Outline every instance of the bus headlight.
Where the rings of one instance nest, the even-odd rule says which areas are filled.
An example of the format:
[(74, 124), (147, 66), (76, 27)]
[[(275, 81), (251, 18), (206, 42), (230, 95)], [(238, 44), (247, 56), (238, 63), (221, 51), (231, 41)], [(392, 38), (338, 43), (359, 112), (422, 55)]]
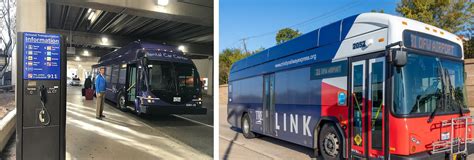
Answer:
[(150, 99), (153, 97), (149, 96), (146, 98), (148, 98), (147, 102), (150, 103), (154, 103), (154, 100)]

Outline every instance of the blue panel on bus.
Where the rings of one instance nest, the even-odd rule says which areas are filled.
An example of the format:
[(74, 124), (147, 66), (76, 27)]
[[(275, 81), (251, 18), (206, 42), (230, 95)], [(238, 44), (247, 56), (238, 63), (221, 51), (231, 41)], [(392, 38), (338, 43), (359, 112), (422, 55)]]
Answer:
[(59, 80), (61, 75), (60, 74), (60, 66), (61, 42), (59, 34), (53, 34), (35, 33), (23, 32), (24, 43), (23, 54), (24, 73), (23, 78), (26, 80)]
[(342, 38), (341, 41), (344, 39), (345, 39), (349, 37), (346, 37), (350, 29), (354, 23), (355, 20), (359, 14), (357, 15), (353, 15), (355, 16), (348, 17), (342, 20), (342, 24), (341, 37)]
[(340, 41), (341, 25), (341, 21), (337, 21), (339, 22), (332, 23), (328, 25), (321, 28), (319, 38), (319, 46), (323, 46), (328, 44)]
[[(229, 81), (231, 81), (244, 78), (267, 73), (270, 73), (282, 70), (299, 67), (319, 62), (323, 62), (327, 61), (332, 60), (337, 51), (339, 47), (341, 42), (337, 42), (339, 43), (335, 43), (303, 52), (272, 61), (252, 67), (248, 68), (244, 70), (231, 72), (229, 76)], [(240, 65), (242, 65), (242, 61), (239, 61)]]

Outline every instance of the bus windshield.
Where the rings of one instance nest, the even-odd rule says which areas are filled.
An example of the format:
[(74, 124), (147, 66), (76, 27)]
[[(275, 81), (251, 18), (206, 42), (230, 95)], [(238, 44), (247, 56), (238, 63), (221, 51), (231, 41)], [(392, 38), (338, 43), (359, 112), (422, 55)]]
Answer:
[(198, 80), (197, 71), (193, 65), (189, 64), (180, 63), (162, 62), (150, 62), (148, 66), (149, 70), (148, 80), (150, 90), (155, 91), (172, 92), (189, 93), (195, 91), (198, 86)]
[(175, 72), (176, 72), (178, 88), (180, 92), (192, 92), (196, 90), (196, 88), (198, 88), (198, 81), (197, 71), (192, 64), (179, 64), (179, 65), (175, 65)]
[(435, 111), (437, 107), (436, 113), (452, 113), (459, 112), (460, 109), (467, 109), (467, 101), (464, 78), (464, 66), (462, 61), (456, 61), (430, 56), (419, 54), (412, 52), (408, 52), (407, 64), (403, 67), (394, 69), (394, 93), (393, 110), (395, 114), (402, 115), (428, 115)]
[(173, 78), (172, 68), (172, 64), (169, 62), (153, 62), (148, 65), (149, 71), (148, 80), (149, 78), (149, 86), (150, 90), (169, 91), (176, 91), (175, 86), (175, 81)]

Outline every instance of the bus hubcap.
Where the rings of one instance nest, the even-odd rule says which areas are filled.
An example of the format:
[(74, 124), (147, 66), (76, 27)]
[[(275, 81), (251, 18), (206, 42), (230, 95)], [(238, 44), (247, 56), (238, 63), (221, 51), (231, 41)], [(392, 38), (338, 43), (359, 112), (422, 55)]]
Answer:
[(334, 157), (338, 154), (339, 148), (339, 143), (337, 138), (335, 134), (334, 133), (330, 133), (328, 134), (327, 134), (323, 142), (324, 150), (327, 154), (333, 157)]
[(249, 125), (247, 119), (244, 119), (243, 127), (244, 131), (244, 133), (249, 133)]
[(119, 104), (120, 102), (120, 107), (123, 108), (125, 107), (125, 97), (123, 96), (120, 97), (120, 101)]

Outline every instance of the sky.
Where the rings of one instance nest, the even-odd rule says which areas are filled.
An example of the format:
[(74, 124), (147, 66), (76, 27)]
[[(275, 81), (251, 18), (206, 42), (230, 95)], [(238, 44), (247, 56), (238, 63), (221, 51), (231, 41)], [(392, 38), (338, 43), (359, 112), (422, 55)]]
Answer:
[(261, 48), (269, 48), (276, 45), (275, 36), (278, 30), (287, 27), (298, 30), (303, 34), (317, 29), (323, 26), (352, 15), (383, 9), (385, 13), (399, 15), (395, 10), (398, 0), (366, 0), (362, 1), (350, 0), (220, 0), (219, 3), (219, 42), (219, 51), (228, 48), (243, 48), (243, 44), (242, 39), (246, 38), (246, 44), (249, 51), (255, 50)]

